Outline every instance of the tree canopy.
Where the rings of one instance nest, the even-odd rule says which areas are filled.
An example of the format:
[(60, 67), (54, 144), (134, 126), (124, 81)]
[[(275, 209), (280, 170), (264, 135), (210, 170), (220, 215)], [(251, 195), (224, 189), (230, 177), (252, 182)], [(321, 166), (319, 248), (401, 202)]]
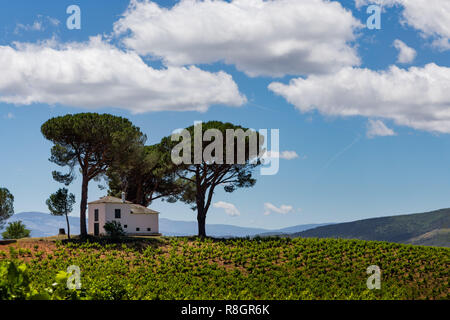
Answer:
[(189, 127), (178, 135), (178, 140), (168, 137), (162, 139), (161, 144), (167, 152), (171, 152), (177, 158), (177, 176), (184, 181), (184, 190), (177, 198), (192, 205), (197, 211), (198, 235), (202, 237), (206, 236), (206, 216), (211, 204), (215, 189), (219, 185), (223, 186), (226, 192), (232, 192), (239, 188), (252, 187), (256, 182), (252, 175), (253, 170), (261, 164), (259, 157), (264, 138), (255, 131), (235, 125), (218, 121), (212, 121)]
[(68, 189), (64, 188), (60, 188), (58, 191), (50, 195), (46, 202), (48, 208), (51, 214), (57, 216), (65, 216), (67, 225), (67, 231), (69, 240), (70, 238), (70, 225), (69, 221), (68, 216), (73, 209), (73, 206), (75, 202), (75, 195), (68, 192)]
[(137, 204), (140, 204), (146, 207), (150, 205), (153, 200), (160, 199), (174, 201), (178, 194), (182, 192), (182, 186), (175, 173), (177, 168), (170, 160), (170, 155), (158, 144), (150, 146), (146, 146), (141, 149), (130, 162), (124, 165), (115, 166), (110, 168), (107, 173), (107, 177), (109, 189), (108, 193), (113, 196), (120, 197), (122, 191), (125, 191), (127, 200)]
[(5, 223), (5, 221), (11, 217), (14, 213), (14, 197), (7, 188), (0, 188), (0, 229), (4, 227)]
[(120, 163), (125, 163), (132, 159), (145, 142), (146, 136), (142, 134), (139, 128), (134, 126), (128, 119), (108, 114), (88, 113), (72, 114), (50, 119), (42, 125), (41, 131), (45, 138), (53, 142), (54, 146), (52, 147), (50, 161), (60, 166), (69, 168), (69, 173), (64, 173), (54, 171), (53, 176), (56, 180), (67, 185), (71, 183), (75, 177), (74, 167), (79, 166), (82, 177), (82, 187), (80, 207), (80, 229), (82, 237), (87, 234), (86, 225), (86, 212), (89, 180), (97, 179), (106, 173), (109, 168)]

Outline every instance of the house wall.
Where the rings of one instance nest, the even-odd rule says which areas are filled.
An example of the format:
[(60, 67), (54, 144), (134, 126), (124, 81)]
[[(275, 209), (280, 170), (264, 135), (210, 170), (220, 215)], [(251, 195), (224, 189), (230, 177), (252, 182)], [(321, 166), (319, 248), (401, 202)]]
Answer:
[[(99, 223), (99, 228), (100, 234), (105, 234), (103, 227), (107, 220), (106, 220), (105, 216), (106, 208), (105, 204), (91, 204), (93, 205), (88, 205), (88, 234), (94, 234), (94, 223)], [(94, 221), (94, 213), (95, 209), (99, 209), (99, 219), (98, 221)]]
[[(93, 204), (89, 205), (89, 211), (88, 234), (94, 234), (94, 210), (99, 209), (99, 227), (100, 234), (106, 234), (106, 233), (103, 227), (107, 221), (116, 221), (120, 222), (124, 230), (128, 234), (146, 234), (159, 233), (159, 227), (158, 214), (131, 214), (128, 204), (102, 203), (104, 204)], [(121, 219), (115, 219), (115, 209), (121, 209)], [(135, 229), (137, 228), (141, 229), (138, 231)], [(150, 227), (150, 231), (146, 230)]]

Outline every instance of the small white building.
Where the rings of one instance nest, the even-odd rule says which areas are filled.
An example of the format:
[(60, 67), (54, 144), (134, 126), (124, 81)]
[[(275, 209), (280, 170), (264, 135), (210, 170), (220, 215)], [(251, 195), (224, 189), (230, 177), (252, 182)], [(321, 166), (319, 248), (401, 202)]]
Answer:
[(154, 235), (159, 234), (159, 212), (152, 210), (141, 205), (134, 204), (131, 202), (125, 201), (125, 197), (123, 194), (121, 199), (110, 196), (103, 197), (98, 200), (88, 203), (88, 233), (92, 235), (105, 235), (106, 233), (103, 227), (107, 221), (119, 221), (127, 235)]

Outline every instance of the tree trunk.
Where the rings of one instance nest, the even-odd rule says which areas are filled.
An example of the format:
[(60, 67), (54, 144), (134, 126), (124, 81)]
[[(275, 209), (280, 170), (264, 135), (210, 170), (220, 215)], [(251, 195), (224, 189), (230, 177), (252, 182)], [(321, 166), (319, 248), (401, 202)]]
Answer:
[(206, 215), (203, 211), (203, 209), (198, 209), (197, 222), (198, 220), (198, 236), (202, 238), (205, 238), (206, 236)]
[(205, 192), (197, 191), (196, 199), (197, 211), (198, 231), (198, 237), (202, 238), (206, 237), (206, 220), (205, 199)]
[(70, 239), (70, 226), (68, 217), (67, 213), (65, 214), (67, 226), (68, 233), (67, 231), (68, 239)]
[(87, 236), (86, 221), (87, 198), (88, 196), (88, 179), (84, 174), (83, 176), (82, 185), (82, 189), (80, 207), (80, 233), (81, 237), (83, 237)]

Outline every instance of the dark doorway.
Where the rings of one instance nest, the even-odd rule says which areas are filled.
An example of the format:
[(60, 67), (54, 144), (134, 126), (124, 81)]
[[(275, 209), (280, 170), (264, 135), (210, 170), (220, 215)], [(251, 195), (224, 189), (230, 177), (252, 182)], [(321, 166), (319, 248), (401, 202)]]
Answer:
[(99, 235), (99, 223), (94, 223), (94, 235), (97, 236)]

